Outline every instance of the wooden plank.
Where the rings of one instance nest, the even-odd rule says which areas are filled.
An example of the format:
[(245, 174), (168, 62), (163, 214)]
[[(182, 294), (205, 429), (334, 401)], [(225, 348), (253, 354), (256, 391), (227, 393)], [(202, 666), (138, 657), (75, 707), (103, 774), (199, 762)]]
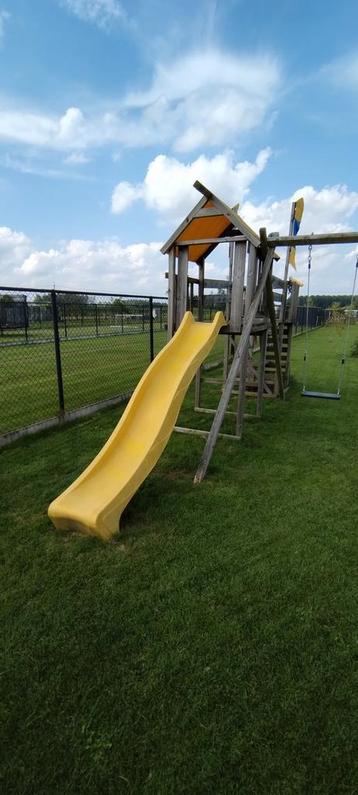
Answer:
[(255, 290), (257, 279), (257, 274), (258, 260), (257, 249), (251, 244), (249, 245), (248, 256), (247, 283), (246, 288), (245, 303), (250, 306)]
[(183, 241), (177, 241), (176, 245), (179, 249), (184, 246), (193, 246), (207, 244), (212, 244), (236, 242), (246, 242), (246, 237), (242, 235), (234, 235), (232, 236), (212, 237), (191, 239)]
[(203, 257), (202, 259), (198, 261), (199, 287), (198, 290), (198, 317), (199, 321), (203, 321), (204, 311), (204, 292), (205, 282), (204, 275), (205, 261)]
[(168, 258), (168, 326), (167, 331), (168, 341), (173, 336), (175, 329), (176, 303), (176, 289), (175, 291), (176, 283), (175, 272), (176, 260), (174, 247), (169, 251)]
[(205, 208), (198, 210), (195, 214), (194, 218), (209, 217), (221, 217), (222, 215), (222, 211), (217, 208), (213, 207), (215, 208)]
[(194, 300), (194, 286), (193, 282), (190, 282), (190, 284), (187, 280), (189, 296), (189, 308), (191, 312), (193, 312)]
[[(188, 428), (179, 426), (174, 426), (174, 431), (179, 433), (191, 435), (200, 436), (206, 438), (208, 437), (210, 432), (205, 430)], [(238, 440), (237, 436), (231, 434), (219, 433), (218, 437), (233, 440)]]
[[(216, 413), (216, 409), (200, 407), (199, 407), (194, 410), (200, 413), (210, 414), (214, 414)], [(246, 415), (245, 413), (245, 419), (257, 419), (256, 415), (247, 413)], [(232, 416), (236, 416), (236, 412), (235, 411), (227, 410), (226, 415)]]
[[(225, 316), (228, 324), (227, 327), (228, 329), (230, 326), (231, 298), (232, 294), (232, 281), (233, 259), (233, 251), (234, 243), (229, 243), (229, 287), (227, 291), (225, 312)], [(224, 348), (223, 371), (224, 381), (227, 377), (231, 350), (231, 341), (230, 337), (226, 337), (224, 344)]]
[(188, 248), (187, 246), (180, 249), (178, 259), (177, 295), (176, 310), (176, 328), (178, 328), (186, 311), (187, 303), (187, 287), (188, 265)]
[[(236, 423), (236, 433), (241, 439), (243, 431), (245, 402), (246, 385), (248, 369), (253, 370), (253, 367), (249, 368), (249, 344), (246, 350), (243, 354), (241, 366), (239, 372), (239, 384)], [(252, 295), (251, 289), (253, 289), (252, 272), (250, 273), (250, 285), (247, 285), (246, 290), (244, 324), (245, 324), (251, 301)], [(256, 255), (255, 257), (255, 264), (256, 262)]]
[[(204, 288), (213, 288), (217, 289), (222, 288), (226, 289), (230, 286), (230, 282), (226, 279), (204, 279)], [(199, 285), (199, 279), (191, 276), (187, 277), (188, 284)], [(165, 274), (165, 278), (168, 279), (170, 274), (166, 270)]]
[(246, 258), (246, 242), (244, 243), (233, 243), (233, 250), (232, 284), (231, 291), (231, 303), (230, 320), (229, 324), (231, 329), (241, 326), (243, 310), (243, 298)]
[[(257, 249), (251, 244), (249, 244), (248, 259), (247, 278), (245, 298), (245, 304), (244, 325), (245, 323), (255, 289), (257, 278), (257, 269), (258, 265), (257, 254)], [(243, 356), (240, 372), (240, 380), (238, 402), (237, 407), (236, 432), (241, 439), (243, 430), (246, 386), (248, 364), (249, 350), (248, 347), (246, 352)]]
[(247, 317), (240, 340), (239, 344), (235, 352), (232, 363), (218, 406), (199, 466), (194, 479), (194, 483), (200, 483), (204, 478), (213, 453), (218, 436), (225, 414), (236, 378), (239, 372), (243, 356), (248, 348), (252, 326), (272, 264), (274, 251), (271, 248), (267, 253), (264, 261), (261, 278), (256, 290), (248, 312)]
[(291, 235), (285, 236), (270, 236), (267, 240), (267, 244), (270, 248), (275, 247), (298, 246), (333, 244), (358, 243), (358, 232), (338, 232), (336, 233), (326, 233), (306, 235), (299, 235), (295, 236)]
[(248, 364), (249, 348), (248, 346), (247, 349), (243, 354), (242, 361), (239, 373), (239, 382), (238, 399), (236, 415), (236, 432), (239, 438), (242, 437), (244, 421), (244, 413), (245, 401), (246, 385)]
[[(202, 259), (198, 261), (199, 280), (198, 295), (198, 320), (201, 321), (203, 320), (204, 312), (204, 286), (205, 282), (204, 278), (205, 274), (205, 261), (203, 257)], [(194, 407), (199, 407), (201, 400), (201, 388), (202, 370), (201, 365), (196, 372), (195, 381)]]
[(227, 289), (230, 287), (230, 283), (228, 280), (214, 279), (205, 279), (204, 282), (204, 287), (207, 288), (215, 288), (217, 289), (222, 288)]

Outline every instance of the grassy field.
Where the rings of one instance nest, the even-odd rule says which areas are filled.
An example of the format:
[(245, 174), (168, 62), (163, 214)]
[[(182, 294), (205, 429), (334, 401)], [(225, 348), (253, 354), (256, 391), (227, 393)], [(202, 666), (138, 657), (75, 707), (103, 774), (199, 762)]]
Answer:
[[(61, 341), (61, 354), (65, 404), (67, 411), (133, 390), (150, 361), (150, 344), (148, 332), (141, 334), (115, 335)], [(46, 343), (0, 347), (0, 434), (40, 420), (55, 416), (58, 410), (58, 399), (54, 345), (50, 342)], [(167, 341), (166, 332), (157, 330), (154, 335), (154, 348), (156, 354)], [(223, 348), (223, 339), (221, 336), (207, 361), (217, 358)]]
[[(265, 401), (263, 421), (248, 421), (242, 443), (219, 440), (206, 482), (194, 488), (191, 481), (204, 443), (198, 438), (174, 435), (156, 468), (127, 508), (117, 542), (105, 545), (91, 538), (57, 534), (45, 515), (48, 503), (88, 463), (111, 431), (121, 411), (112, 409), (65, 428), (24, 440), (1, 453), (2, 634), (1, 767), (2, 792), (19, 794), (144, 793), (152, 795), (253, 794), (290, 795), (294, 793), (356, 794), (357, 692), (354, 663), (357, 645), (357, 452), (358, 358), (348, 360), (344, 396), (340, 402), (301, 399), (298, 380), (302, 369), (303, 337), (294, 341), (293, 370), (296, 379), (285, 402)], [(330, 388), (330, 377), (339, 353), (340, 339), (326, 328), (311, 334), (310, 388)], [(208, 428), (208, 417), (193, 415), (190, 392), (179, 422)], [(214, 394), (209, 392), (206, 405), (214, 404)]]

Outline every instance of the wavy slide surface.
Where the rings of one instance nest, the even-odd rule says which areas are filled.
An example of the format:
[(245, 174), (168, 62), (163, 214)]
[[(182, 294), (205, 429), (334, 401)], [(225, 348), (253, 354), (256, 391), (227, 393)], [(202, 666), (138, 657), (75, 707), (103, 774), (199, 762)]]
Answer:
[(225, 323), (224, 315), (218, 311), (212, 323), (196, 322), (191, 313), (187, 311), (176, 334), (162, 350), (144, 373), (115, 429), (102, 449), (84, 471), (49, 507), (49, 516), (57, 529), (82, 531), (108, 540), (119, 530), (119, 520), (124, 509), (141, 484), (156, 464), (169, 439), (178, 416), (183, 399), (194, 375), (214, 344), (220, 329)]

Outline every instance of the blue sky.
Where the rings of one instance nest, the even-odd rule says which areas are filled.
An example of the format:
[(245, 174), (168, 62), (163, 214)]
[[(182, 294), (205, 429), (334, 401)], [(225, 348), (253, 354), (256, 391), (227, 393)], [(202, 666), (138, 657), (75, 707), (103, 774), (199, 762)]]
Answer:
[[(239, 202), (243, 217), (257, 229), (265, 223), (271, 231), (286, 232), (291, 198), (304, 194), (306, 207), (301, 229), (307, 232), (358, 228), (358, 181), (356, 147), (358, 128), (358, 5), (351, 0), (302, 3), (229, 0), (170, 3), (163, 0), (31, 0), (0, 0), (0, 280), (2, 284), (89, 289), (165, 293), (165, 261), (158, 248), (197, 199), (192, 184), (198, 177), (229, 203)], [(312, 286), (314, 292), (348, 292), (353, 275), (354, 247), (316, 250)], [(221, 254), (209, 263), (212, 274), (226, 274), (227, 265)], [(298, 275), (305, 278), (303, 251), (298, 261)]]

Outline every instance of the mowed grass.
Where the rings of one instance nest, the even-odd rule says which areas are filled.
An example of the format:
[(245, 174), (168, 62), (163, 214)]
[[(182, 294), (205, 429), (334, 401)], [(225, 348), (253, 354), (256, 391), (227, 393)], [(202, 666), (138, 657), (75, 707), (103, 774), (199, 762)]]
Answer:
[[(4, 450), (1, 456), (2, 590), (2, 792), (11, 793), (147, 793), (155, 795), (218, 793), (323, 793), (357, 793), (357, 697), (355, 670), (357, 642), (357, 452), (358, 359), (347, 362), (346, 388), (341, 402), (301, 399), (299, 381), (294, 382), (285, 402), (266, 401), (263, 421), (248, 421), (241, 444), (220, 439), (206, 480), (196, 488), (191, 481), (204, 445), (201, 439), (174, 434), (159, 463), (125, 511), (118, 540), (106, 546), (91, 538), (55, 533), (45, 514), (49, 501), (83, 469), (110, 433), (121, 411), (112, 409), (57, 431), (30, 438)], [(311, 384), (325, 388), (341, 344), (332, 331), (324, 328), (311, 334)], [(209, 417), (194, 415), (190, 391), (179, 422), (208, 428)], [(294, 341), (293, 372), (297, 380), (302, 369), (303, 337)], [(215, 400), (212, 392), (207, 394), (207, 405)]]
[[(149, 334), (130, 334), (86, 339), (61, 341), (61, 353), (65, 406), (69, 410), (107, 398), (128, 392), (134, 388), (150, 361)], [(1, 398), (0, 421), (0, 432), (5, 432), (46, 418), (55, 416), (58, 411), (58, 397), (54, 345), (52, 342), (0, 348), (0, 390)], [(157, 332), (154, 339), (156, 352), (166, 343), (166, 332)]]
[[(65, 405), (67, 411), (108, 398), (124, 394), (134, 389), (138, 381), (150, 362), (150, 341), (148, 331), (141, 333), (86, 338), (61, 341), (61, 355)], [(46, 343), (0, 347), (0, 433), (4, 433), (56, 415), (58, 411), (58, 394), (54, 344)], [(154, 336), (154, 347), (155, 355), (166, 343), (168, 334), (164, 331), (156, 330)], [(220, 337), (207, 360), (212, 361), (223, 353), (223, 337)]]

